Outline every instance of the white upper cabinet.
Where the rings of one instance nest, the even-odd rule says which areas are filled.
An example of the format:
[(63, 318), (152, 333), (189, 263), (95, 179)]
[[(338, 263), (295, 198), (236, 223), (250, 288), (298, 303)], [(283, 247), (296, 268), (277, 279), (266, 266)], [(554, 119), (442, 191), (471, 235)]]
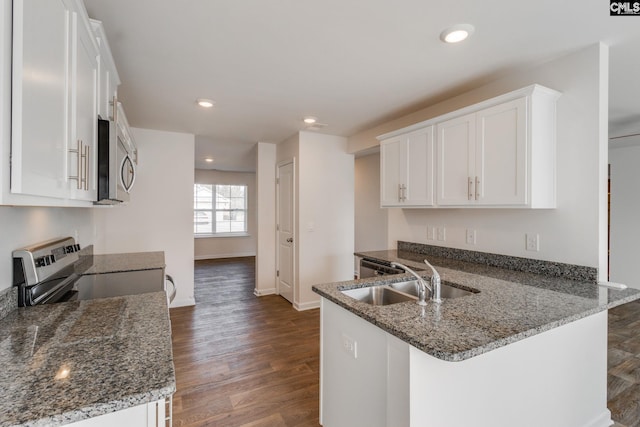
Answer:
[(437, 181), (437, 205), (465, 205), (473, 196), (473, 187), (469, 181), (475, 167), (475, 116), (471, 114), (449, 120), (437, 125), (437, 168), (438, 172)]
[(97, 196), (97, 176), (96, 171), (97, 143), (98, 71), (98, 47), (84, 9), (77, 8), (72, 15), (72, 31), (73, 37), (71, 61), (72, 76), (71, 95), (71, 129), (68, 150), (68, 178), (70, 182), (70, 198), (78, 200), (95, 201)]
[[(560, 93), (536, 84), (523, 89), (509, 93), (380, 137), (381, 141), (381, 161), (384, 166), (385, 156), (384, 143), (388, 140), (402, 140), (403, 136), (424, 128), (435, 127), (435, 140), (436, 162), (424, 162), (424, 169), (435, 171), (435, 204), (440, 207), (496, 207), (529, 208), (556, 208), (555, 182), (556, 178), (555, 104)], [(392, 189), (390, 182), (383, 182), (384, 188)], [(383, 181), (387, 180), (386, 176), (380, 176)], [(420, 168), (414, 165), (413, 170)]]
[(434, 160), (433, 149), (433, 127), (429, 127), (381, 141), (381, 207), (424, 207), (433, 205), (433, 164)]
[(99, 48), (98, 98), (98, 115), (105, 120), (115, 120), (114, 109), (117, 108), (117, 89), (120, 83), (120, 79), (115, 65), (105, 33), (103, 25), (100, 21), (90, 20)]
[(69, 59), (71, 44), (70, 26), (71, 12), (65, 0), (14, 0), (13, 5), (12, 129), (11, 188), (12, 193), (62, 198), (68, 197), (66, 162), (70, 114), (69, 110), (70, 64)]
[[(97, 195), (97, 120), (99, 115), (106, 119), (113, 119), (113, 105), (119, 80), (101, 24), (96, 21), (90, 22), (82, 0), (14, 0), (12, 14), (12, 44), (11, 159), (10, 186), (3, 182), (1, 203), (52, 206), (91, 206)], [(3, 153), (10, 151), (3, 147)]]
[(486, 206), (497, 205), (523, 205), (527, 203), (526, 108), (526, 98), (521, 98), (484, 109), (478, 112), (449, 120), (437, 125), (438, 175), (437, 202), (439, 206), (480, 205)]

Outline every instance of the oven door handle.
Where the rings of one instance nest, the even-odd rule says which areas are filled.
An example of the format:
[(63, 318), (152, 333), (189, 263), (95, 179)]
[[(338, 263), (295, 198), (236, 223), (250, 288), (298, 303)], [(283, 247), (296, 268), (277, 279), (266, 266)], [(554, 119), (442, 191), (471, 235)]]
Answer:
[(177, 289), (173, 278), (169, 274), (165, 275), (165, 283), (168, 282), (171, 284), (172, 288), (170, 292), (167, 292), (166, 286), (165, 284), (165, 290), (167, 293), (167, 296), (169, 303), (173, 302), (174, 298), (175, 298)]
[(31, 305), (45, 304), (58, 296), (58, 294), (70, 285), (74, 285), (79, 277), (78, 275), (74, 273), (46, 293), (37, 298), (33, 301), (29, 296), (30, 304)]

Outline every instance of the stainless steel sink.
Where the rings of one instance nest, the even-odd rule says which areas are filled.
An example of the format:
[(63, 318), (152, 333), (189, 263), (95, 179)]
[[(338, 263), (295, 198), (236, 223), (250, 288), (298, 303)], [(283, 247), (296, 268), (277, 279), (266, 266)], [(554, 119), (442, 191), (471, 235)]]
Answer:
[[(441, 285), (441, 298), (445, 299), (456, 298), (478, 293), (478, 291), (475, 292), (468, 290), (449, 285), (445, 281)], [(416, 280), (394, 283), (389, 285), (391, 288), (413, 296), (417, 298), (418, 296), (418, 285)]]
[[(409, 281), (394, 283), (388, 285), (374, 286), (345, 290), (340, 291), (344, 294), (359, 301), (374, 305), (388, 305), (408, 301), (415, 301), (418, 297), (418, 287), (416, 279)], [(446, 283), (442, 283), (441, 288), (441, 298), (445, 299), (462, 297), (476, 293), (479, 291), (472, 291), (452, 286)]]
[(340, 291), (344, 294), (359, 301), (374, 305), (386, 305), (415, 300), (415, 297), (397, 291), (386, 286), (370, 286), (372, 287), (359, 288)]

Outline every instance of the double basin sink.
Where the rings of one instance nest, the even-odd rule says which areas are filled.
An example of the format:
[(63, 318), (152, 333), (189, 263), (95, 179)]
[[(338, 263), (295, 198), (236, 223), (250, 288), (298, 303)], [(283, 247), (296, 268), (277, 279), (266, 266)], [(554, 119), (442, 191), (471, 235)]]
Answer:
[[(396, 283), (344, 290), (340, 291), (344, 294), (359, 301), (378, 306), (383, 305), (387, 305), (409, 301), (416, 301), (418, 297), (419, 286), (417, 280), (410, 280)], [(472, 290), (462, 289), (443, 282), (441, 285), (441, 298), (445, 299), (462, 297), (479, 292)]]

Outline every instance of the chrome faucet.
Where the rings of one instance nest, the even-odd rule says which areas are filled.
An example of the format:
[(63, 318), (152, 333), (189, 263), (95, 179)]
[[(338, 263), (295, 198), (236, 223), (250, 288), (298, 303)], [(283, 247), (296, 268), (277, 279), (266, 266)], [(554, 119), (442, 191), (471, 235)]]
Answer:
[(432, 275), (430, 280), (431, 284), (432, 296), (432, 300), (437, 303), (441, 303), (441, 279), (439, 274), (433, 266), (424, 258), (424, 262), (432, 271)]
[(440, 277), (433, 267), (427, 263), (431, 268), (434, 273), (431, 278), (431, 285), (427, 284), (427, 282), (412, 269), (402, 264), (392, 261), (391, 266), (400, 268), (413, 275), (417, 280), (419, 287), (418, 298), (419, 298), (417, 303), (422, 306), (427, 305), (426, 301), (427, 289), (431, 292), (432, 297), (431, 300), (437, 303), (441, 303), (440, 294)]

